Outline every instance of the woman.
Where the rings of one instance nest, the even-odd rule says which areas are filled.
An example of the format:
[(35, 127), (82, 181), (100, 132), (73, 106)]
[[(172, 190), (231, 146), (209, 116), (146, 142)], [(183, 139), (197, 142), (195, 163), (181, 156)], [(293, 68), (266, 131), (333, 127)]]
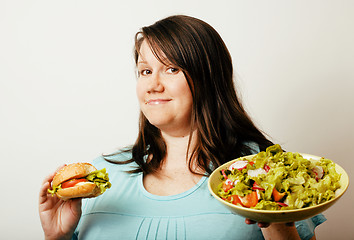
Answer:
[(42, 225), (46, 239), (110, 239), (114, 238), (131, 239), (261, 239), (265, 238), (280, 239), (315, 239), (313, 228), (325, 220), (321, 215), (295, 224), (267, 224), (254, 222), (231, 213), (212, 198), (207, 189), (207, 177), (217, 166), (238, 157), (263, 150), (272, 144), (251, 121), (237, 97), (233, 82), (233, 69), (230, 55), (221, 37), (210, 25), (198, 19), (186, 16), (178, 15), (163, 19), (137, 33), (135, 44), (135, 59), (138, 71), (138, 78), (136, 91), (141, 110), (138, 139), (132, 147), (107, 156), (97, 158), (93, 163), (97, 168), (107, 168), (113, 187), (99, 198), (85, 200), (82, 206), (80, 199), (63, 202), (46, 194), (54, 173), (45, 178), (40, 194), (39, 208)]

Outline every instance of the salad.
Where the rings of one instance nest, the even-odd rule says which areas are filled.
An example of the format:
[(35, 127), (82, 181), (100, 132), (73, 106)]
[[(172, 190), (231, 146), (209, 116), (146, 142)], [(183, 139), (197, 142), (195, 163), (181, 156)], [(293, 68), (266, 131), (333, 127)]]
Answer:
[(300, 153), (285, 152), (281, 149), (280, 145), (276, 144), (257, 154), (251, 158), (240, 158), (226, 169), (220, 171), (222, 183), (218, 187), (218, 196), (224, 200), (234, 204), (249, 208), (267, 210), (279, 210), (298, 209), (317, 205), (336, 197), (335, 191), (340, 188), (339, 182), (341, 175), (336, 172), (334, 162), (326, 158), (322, 158), (317, 161), (313, 161), (303, 158)]

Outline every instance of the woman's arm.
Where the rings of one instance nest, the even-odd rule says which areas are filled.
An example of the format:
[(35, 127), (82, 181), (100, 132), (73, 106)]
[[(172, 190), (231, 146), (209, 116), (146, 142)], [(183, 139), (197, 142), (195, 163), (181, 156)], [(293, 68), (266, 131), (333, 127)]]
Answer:
[(268, 226), (269, 227), (263, 228), (261, 228), (263, 235), (265, 239), (280, 240), (286, 239), (289, 240), (300, 240), (300, 237), (294, 224), (278, 223), (273, 223)]
[[(300, 239), (300, 237), (298, 233), (294, 223), (272, 223), (274, 224), (258, 222), (248, 219), (244, 221), (248, 224), (253, 224), (257, 223), (260, 228), (265, 239), (270, 239), (274, 240), (281, 239)], [(314, 236), (309, 240), (316, 240), (316, 238), (315, 233)]]

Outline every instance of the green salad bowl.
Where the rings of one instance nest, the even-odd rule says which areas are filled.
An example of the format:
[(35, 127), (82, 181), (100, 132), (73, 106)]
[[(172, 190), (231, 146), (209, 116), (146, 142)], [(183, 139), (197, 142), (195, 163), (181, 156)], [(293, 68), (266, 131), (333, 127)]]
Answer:
[[(337, 164), (335, 166), (337, 173), (341, 174), (340, 183), (340, 188), (336, 192), (336, 197), (328, 201), (315, 206), (307, 207), (299, 209), (289, 210), (260, 210), (248, 208), (232, 204), (224, 200), (217, 195), (218, 187), (222, 181), (220, 177), (220, 171), (227, 168), (236, 161), (243, 159), (251, 159), (255, 155), (251, 155), (233, 160), (222, 165), (213, 171), (208, 180), (208, 187), (210, 192), (218, 201), (232, 212), (243, 217), (259, 222), (264, 222), (268, 223), (275, 222), (293, 222), (302, 220), (307, 219), (321, 213), (326, 210), (330, 207), (342, 197), (344, 193), (348, 188), (349, 184), (349, 179), (348, 175), (342, 167)], [(303, 158), (308, 159), (312, 161), (317, 161), (321, 159), (321, 157), (308, 154), (301, 154)]]

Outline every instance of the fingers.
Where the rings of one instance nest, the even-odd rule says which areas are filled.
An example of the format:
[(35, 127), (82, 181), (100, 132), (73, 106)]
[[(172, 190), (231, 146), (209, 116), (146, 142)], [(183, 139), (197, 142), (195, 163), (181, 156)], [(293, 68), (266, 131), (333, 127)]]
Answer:
[(78, 198), (74, 199), (71, 199), (72, 203), (72, 208), (74, 212), (79, 212), (81, 214), (82, 198)]
[(246, 224), (255, 224), (256, 222), (256, 221), (246, 218), (245, 221)]
[(262, 228), (266, 228), (270, 226), (270, 223), (258, 222), (258, 227)]
[(39, 204), (41, 204), (45, 202), (49, 193), (48, 192), (48, 188), (49, 190), (51, 186), (51, 182), (55, 174), (55, 172), (44, 178), (42, 185), (40, 189), (39, 196)]
[(262, 222), (257, 222), (255, 221), (250, 219), (246, 219), (245, 222), (247, 224), (255, 224), (257, 223), (258, 227), (262, 228), (266, 228), (270, 226), (270, 223)]
[(68, 165), (66, 164), (62, 164), (64, 165), (59, 166), (56, 170), (54, 174), (54, 175), (61, 169), (66, 166)]
[(42, 183), (42, 185), (40, 189), (39, 196), (39, 202), (40, 204), (46, 201), (48, 194), (47, 190), (51, 188), (51, 183), (55, 175), (59, 170), (65, 166), (67, 165), (65, 164), (58, 167), (56, 171), (50, 174), (45, 177)]
[(51, 183), (55, 175), (59, 170), (65, 166), (67, 165), (65, 164), (64, 164), (60, 166), (56, 169), (56, 171), (52, 173), (45, 177), (44, 181), (43, 179), (43, 184), (47, 183), (47, 182)]
[[(259, 222), (246, 218), (245, 221), (246, 224), (254, 224), (258, 223), (256, 224), (261, 228), (266, 228), (270, 226), (271, 224), (272, 223), (260, 222)], [(295, 225), (294, 222), (286, 222), (288, 223), (283, 223), (285, 226), (290, 227), (291, 227)], [(276, 223), (279, 224), (283, 224), (281, 223)]]

